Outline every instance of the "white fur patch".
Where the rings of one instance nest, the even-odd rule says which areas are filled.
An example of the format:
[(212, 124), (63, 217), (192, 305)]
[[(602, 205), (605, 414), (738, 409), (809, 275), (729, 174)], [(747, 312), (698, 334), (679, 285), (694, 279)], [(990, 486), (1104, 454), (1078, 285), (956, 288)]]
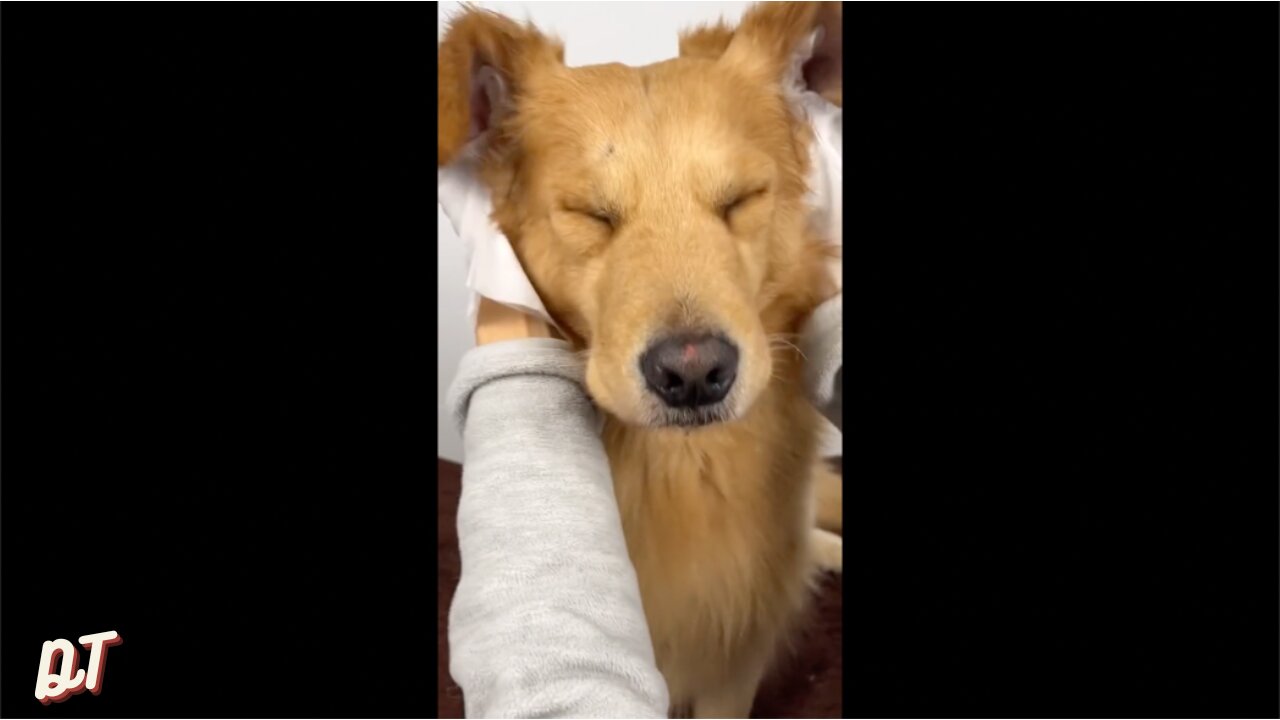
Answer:
[(813, 57), (814, 51), (820, 42), (824, 31), (819, 27), (800, 42), (793, 55), (788, 69), (783, 79), (783, 90), (795, 100), (809, 91), (803, 73), (803, 66)]

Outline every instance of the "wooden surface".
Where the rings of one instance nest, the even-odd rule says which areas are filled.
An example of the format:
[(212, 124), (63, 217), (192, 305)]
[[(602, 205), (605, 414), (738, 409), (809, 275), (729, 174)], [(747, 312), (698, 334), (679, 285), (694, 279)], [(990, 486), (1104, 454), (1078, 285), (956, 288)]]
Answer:
[[(793, 644), (793, 649), (781, 657), (773, 673), (766, 678), (752, 713), (754, 717), (777, 718), (841, 718), (842, 682), (842, 593), (839, 576), (826, 576), (823, 580), (803, 630)], [(438, 604), (438, 693), (440, 718), (463, 718), (462, 693), (448, 673), (447, 617), (460, 569), (456, 529), (456, 513), (460, 490), (460, 466), (439, 459)]]

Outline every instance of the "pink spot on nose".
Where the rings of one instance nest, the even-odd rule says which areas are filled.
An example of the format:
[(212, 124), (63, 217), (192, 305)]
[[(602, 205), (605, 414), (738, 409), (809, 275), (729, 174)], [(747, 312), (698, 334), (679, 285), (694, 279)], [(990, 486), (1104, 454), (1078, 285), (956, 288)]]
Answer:
[(691, 361), (696, 359), (697, 355), (697, 350), (692, 343), (687, 343), (683, 350), (683, 359), (686, 361)]

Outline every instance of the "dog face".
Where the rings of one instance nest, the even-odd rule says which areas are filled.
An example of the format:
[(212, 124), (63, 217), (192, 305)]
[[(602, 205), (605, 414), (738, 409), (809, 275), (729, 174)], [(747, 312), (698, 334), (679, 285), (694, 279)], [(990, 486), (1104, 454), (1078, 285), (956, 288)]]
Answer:
[(559, 45), (533, 29), (485, 11), (469, 10), (455, 19), (440, 49), (440, 163), (448, 163), (466, 144), (483, 135), (481, 171), (493, 197), (495, 220), (508, 237), (545, 304), (575, 344), (588, 352), (587, 385), (597, 403), (624, 422), (651, 427), (690, 427), (734, 419), (746, 413), (774, 375), (774, 350), (788, 346), (781, 334), (793, 331), (800, 316), (830, 293), (823, 267), (829, 251), (807, 232), (806, 185), (810, 132), (793, 99), (806, 85), (839, 103), (839, 3), (769, 3), (750, 11), (736, 30), (719, 25), (683, 35), (680, 58), (639, 68), (616, 65), (567, 68)]

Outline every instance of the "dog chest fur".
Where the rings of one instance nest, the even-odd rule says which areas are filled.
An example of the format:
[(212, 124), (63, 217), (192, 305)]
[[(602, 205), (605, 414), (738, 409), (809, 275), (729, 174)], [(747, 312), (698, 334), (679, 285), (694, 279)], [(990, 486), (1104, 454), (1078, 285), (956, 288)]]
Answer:
[(786, 381), (776, 380), (748, 416), (737, 422), (687, 433), (679, 430), (647, 430), (609, 421), (604, 433), (628, 547), (636, 569), (657, 658), (675, 704), (689, 701), (698, 689), (720, 685), (760, 672), (805, 605), (814, 571), (807, 536), (813, 525), (810, 487), (817, 454), (818, 418), (810, 405)]

